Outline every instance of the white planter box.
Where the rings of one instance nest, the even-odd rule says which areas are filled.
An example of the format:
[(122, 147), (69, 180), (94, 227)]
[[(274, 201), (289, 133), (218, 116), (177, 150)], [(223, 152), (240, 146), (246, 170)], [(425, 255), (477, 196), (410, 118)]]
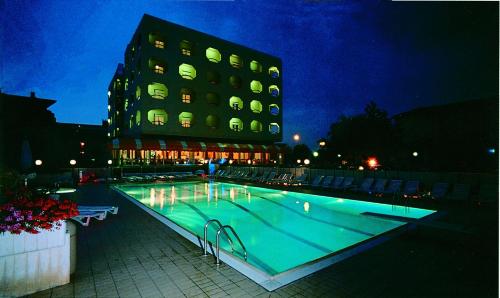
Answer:
[(40, 291), (53, 287), (69, 283), (70, 279), (70, 235), (66, 230), (66, 222), (63, 222), (59, 229), (52, 231), (43, 231), (38, 234), (30, 234), (24, 232), (18, 235), (7, 233), (0, 234), (0, 297), (21, 296)]

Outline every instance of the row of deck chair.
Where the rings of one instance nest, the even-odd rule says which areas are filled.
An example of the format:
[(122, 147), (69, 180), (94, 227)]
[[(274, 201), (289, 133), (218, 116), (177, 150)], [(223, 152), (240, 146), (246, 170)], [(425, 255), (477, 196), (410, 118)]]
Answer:
[(78, 207), (79, 215), (72, 217), (71, 219), (79, 223), (83, 226), (89, 226), (91, 219), (93, 218), (100, 221), (105, 220), (108, 214), (118, 214), (118, 207), (112, 206), (91, 206), (79, 205)]
[(123, 180), (126, 182), (140, 182), (163, 181), (181, 179), (189, 178), (197, 176), (190, 172), (169, 172), (165, 173), (136, 173), (132, 175), (123, 176)]

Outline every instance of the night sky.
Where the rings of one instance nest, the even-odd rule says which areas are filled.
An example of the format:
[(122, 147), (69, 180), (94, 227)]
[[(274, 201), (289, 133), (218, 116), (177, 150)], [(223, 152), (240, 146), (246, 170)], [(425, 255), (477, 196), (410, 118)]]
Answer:
[(373, 100), (392, 115), (417, 107), (473, 99), (498, 97), (498, 3), (430, 2), (362, 2), (321, 0), (299, 1), (136, 1), (6, 1), (0, 0), (1, 39), (0, 50), (0, 87), (4, 93), (27, 95), (33, 90), (39, 97), (56, 99), (57, 103), (51, 108), (59, 122), (98, 124), (107, 117), (107, 87), (118, 63), (123, 61), (124, 51), (143, 14), (147, 13), (160, 18), (280, 57), (283, 61), (284, 129), (284, 142), (291, 143), (292, 133), (299, 132), (304, 142), (313, 147), (317, 139), (326, 135), (330, 124), (342, 114), (361, 113), (367, 102)]

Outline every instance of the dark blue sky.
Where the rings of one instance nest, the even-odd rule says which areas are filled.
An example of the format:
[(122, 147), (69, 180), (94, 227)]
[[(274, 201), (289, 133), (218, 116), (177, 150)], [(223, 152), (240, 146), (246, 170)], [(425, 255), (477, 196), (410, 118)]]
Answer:
[(464, 100), (498, 96), (498, 3), (428, 2), (364, 2), (317, 0), (295, 1), (135, 1), (0, 1), (1, 36), (0, 59), (0, 88), (6, 93), (26, 95), (33, 89), (39, 97), (52, 98), (58, 101), (51, 109), (59, 122), (71, 122), (97, 124), (107, 117), (107, 87), (118, 62), (123, 62), (123, 52), (142, 16), (146, 13), (280, 57), (283, 61), (284, 127), (284, 142), (290, 142), (293, 133), (299, 132), (307, 144), (313, 146), (316, 140), (326, 135), (330, 124), (342, 114), (360, 113), (368, 101), (372, 100), (392, 114), (418, 107)]

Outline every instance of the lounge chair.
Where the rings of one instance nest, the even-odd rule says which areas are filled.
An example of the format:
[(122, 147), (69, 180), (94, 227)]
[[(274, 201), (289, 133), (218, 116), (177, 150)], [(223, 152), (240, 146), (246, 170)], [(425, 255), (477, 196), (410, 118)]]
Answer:
[(322, 180), (321, 187), (324, 188), (329, 188), (334, 178), (333, 176), (327, 176)]
[(107, 212), (105, 211), (94, 211), (88, 210), (90, 211), (81, 210), (83, 211), (79, 211), (79, 215), (72, 217), (71, 219), (79, 223), (83, 226), (88, 226), (90, 223), (91, 218), (94, 218), (101, 221), (105, 219), (106, 217)]
[(269, 171), (264, 172), (261, 176), (259, 176), (254, 179), (253, 180), (253, 181), (258, 182), (260, 182), (266, 179), (267, 179), (267, 178), (270, 174), (271, 172)]
[(449, 185), (448, 183), (444, 183), (440, 182), (434, 184), (430, 194), (431, 198), (436, 199), (443, 199), (446, 195), (448, 191), (449, 187)]
[(401, 192), (402, 180), (391, 180), (388, 186), (385, 190), (382, 191), (382, 194), (387, 195), (396, 195), (400, 193)]
[(312, 182), (311, 185), (313, 187), (317, 187), (319, 186), (321, 182), (324, 177), (325, 176), (316, 176)]
[(402, 193), (403, 197), (410, 197), (414, 198), (419, 197), (418, 193), (420, 184), (421, 183), (417, 180), (410, 180), (405, 183)]
[(344, 180), (344, 177), (335, 177), (335, 178), (330, 188), (337, 190), (342, 188), (341, 187), (341, 186)]
[(274, 179), (276, 175), (276, 172), (271, 172), (267, 178), (263, 178), (263, 179), (259, 181), (263, 183), (268, 183)]
[(468, 184), (455, 184), (451, 192), (448, 197), (451, 200), (460, 200), (464, 201), (468, 199), (470, 194), (470, 185)]
[(354, 186), (352, 189), (353, 191), (358, 192), (369, 193), (373, 184), (374, 180), (374, 178), (370, 177), (366, 178), (365, 178), (359, 186)]
[(78, 205), (78, 209), (80, 212), (85, 211), (95, 211), (99, 212), (100, 210), (101, 212), (103, 211), (107, 213), (115, 214), (115, 216), (118, 212), (118, 207), (112, 206), (94, 206), (82, 205)]
[(353, 186), (354, 178), (355, 177), (345, 177), (340, 187), (340, 189), (345, 190), (351, 188)]
[(290, 180), (289, 183), (289, 185), (303, 185), (307, 184), (307, 179), (308, 175), (304, 173), (305, 174), (300, 175), (300, 176)]
[(369, 192), (371, 194), (380, 194), (384, 193), (385, 188), (387, 181), (387, 179), (384, 179), (380, 178), (375, 180), (375, 183), (373, 187)]

